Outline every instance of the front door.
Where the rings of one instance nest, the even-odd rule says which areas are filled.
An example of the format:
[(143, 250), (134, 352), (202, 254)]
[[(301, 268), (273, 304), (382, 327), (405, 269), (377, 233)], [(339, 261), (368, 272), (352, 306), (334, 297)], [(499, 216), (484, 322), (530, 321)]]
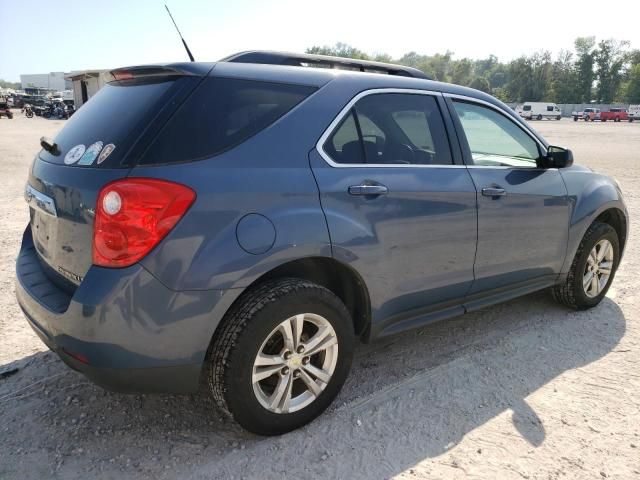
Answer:
[(553, 281), (563, 265), (566, 252), (570, 209), (565, 185), (559, 171), (554, 168), (540, 168), (538, 162), (545, 149), (528, 131), (495, 108), (488, 105), (453, 99), (451, 104), (459, 122), (455, 123), (463, 130), (462, 139), (466, 162), (478, 192), (478, 246), (475, 264), (475, 281), (470, 293), (486, 292), (493, 289), (514, 287), (531, 282)]
[(320, 191), (321, 202), (328, 224), (334, 257), (350, 265), (361, 275), (369, 290), (374, 330), (387, 330), (402, 321), (400, 317), (415, 314), (426, 309), (444, 307), (449, 302), (458, 306), (471, 286), (477, 234), (476, 191), (467, 169), (462, 164), (454, 164), (441, 110), (446, 108), (440, 96), (417, 93), (377, 93), (373, 91), (358, 96), (342, 113), (323, 137), (317, 150), (312, 151), (310, 160)]

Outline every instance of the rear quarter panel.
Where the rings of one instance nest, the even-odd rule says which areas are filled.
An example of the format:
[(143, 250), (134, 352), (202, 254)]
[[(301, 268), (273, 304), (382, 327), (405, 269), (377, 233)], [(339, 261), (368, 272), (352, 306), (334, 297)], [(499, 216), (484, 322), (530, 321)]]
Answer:
[[(245, 288), (263, 274), (288, 261), (314, 256), (331, 257), (331, 245), (325, 218), (320, 205), (318, 189), (309, 165), (308, 154), (323, 131), (344, 104), (354, 95), (349, 88), (337, 89), (329, 83), (269, 127), (235, 148), (212, 158), (183, 164), (160, 166), (137, 166), (130, 175), (168, 179), (191, 187), (197, 194), (197, 199), (185, 216), (163, 241), (141, 263), (172, 290), (186, 290)], [(248, 253), (239, 245), (237, 228), (239, 220), (253, 212), (269, 219), (276, 231), (270, 250), (259, 254)]]

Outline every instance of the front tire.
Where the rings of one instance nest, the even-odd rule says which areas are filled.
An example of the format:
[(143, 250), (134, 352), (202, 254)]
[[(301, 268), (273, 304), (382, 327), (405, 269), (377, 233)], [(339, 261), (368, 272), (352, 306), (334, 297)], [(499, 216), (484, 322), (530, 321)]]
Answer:
[(594, 222), (586, 232), (579, 246), (566, 279), (564, 283), (553, 287), (552, 293), (556, 301), (576, 310), (584, 310), (594, 307), (599, 304), (606, 294), (612, 282), (619, 263), (620, 255), (619, 239), (615, 229), (609, 225), (604, 223)]
[(326, 288), (305, 280), (288, 278), (267, 282), (246, 294), (226, 315), (207, 355), (207, 380), (212, 395), (220, 407), (230, 413), (239, 424), (249, 431), (263, 435), (276, 435), (285, 433), (309, 423), (328, 407), (339, 392), (350, 370), (355, 342), (352, 320), (348, 311), (340, 299)]

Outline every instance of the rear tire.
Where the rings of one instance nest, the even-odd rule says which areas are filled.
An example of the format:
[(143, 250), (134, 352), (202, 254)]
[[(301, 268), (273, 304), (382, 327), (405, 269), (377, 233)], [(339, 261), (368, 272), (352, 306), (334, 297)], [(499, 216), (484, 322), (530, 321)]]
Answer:
[[(618, 236), (614, 228), (607, 224), (598, 222), (594, 222), (586, 232), (579, 246), (566, 279), (563, 283), (552, 288), (552, 293), (555, 300), (571, 308), (578, 310), (584, 310), (594, 307), (599, 304), (606, 294), (612, 282), (619, 263), (620, 251)], [(597, 270), (592, 272), (594, 251), (596, 256), (603, 251), (598, 249), (597, 245), (604, 245), (608, 243), (612, 251), (610, 256), (605, 252), (602, 261), (598, 263), (598, 268), (605, 272), (608, 264), (609, 274), (605, 280)], [(597, 288), (592, 288), (592, 277), (600, 278)], [(589, 277), (590, 272), (593, 276)]]
[(339, 298), (326, 288), (305, 280), (287, 278), (270, 281), (245, 294), (226, 315), (210, 347), (207, 357), (207, 380), (211, 394), (219, 406), (228, 412), (245, 429), (261, 435), (276, 435), (288, 432), (311, 422), (329, 406), (341, 389), (350, 369), (355, 341), (353, 325), (349, 312)]
[(539, 115), (535, 118), (537, 118), (537, 120), (541, 121), (542, 119), (542, 115)]

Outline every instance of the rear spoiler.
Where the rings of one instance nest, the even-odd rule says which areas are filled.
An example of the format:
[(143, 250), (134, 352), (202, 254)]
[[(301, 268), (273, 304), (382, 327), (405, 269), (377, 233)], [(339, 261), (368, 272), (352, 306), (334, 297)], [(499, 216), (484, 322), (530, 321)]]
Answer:
[(136, 66), (119, 68), (111, 71), (109, 73), (112, 77), (111, 81), (129, 80), (134, 79), (154, 77), (181, 76), (196, 76), (197, 74), (192, 71), (174, 67), (166, 66), (152, 66)]

